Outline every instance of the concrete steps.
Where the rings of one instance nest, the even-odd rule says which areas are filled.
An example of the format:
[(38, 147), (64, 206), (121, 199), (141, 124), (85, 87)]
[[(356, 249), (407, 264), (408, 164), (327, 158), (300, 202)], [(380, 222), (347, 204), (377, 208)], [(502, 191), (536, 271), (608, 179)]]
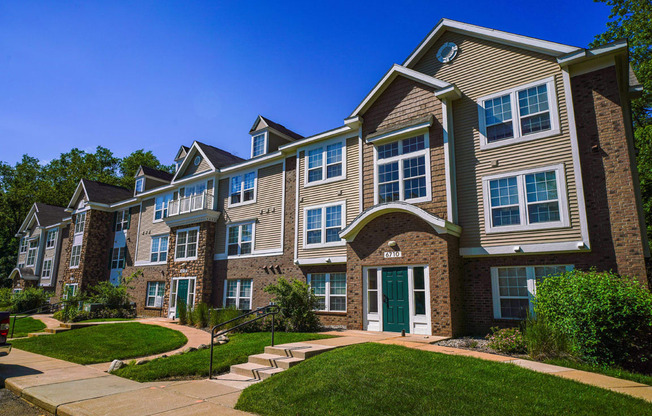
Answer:
[(55, 334), (68, 331), (72, 329), (70, 328), (63, 327), (60, 327), (56, 328), (47, 328), (43, 331), (46, 333), (51, 334)]
[(35, 337), (47, 335), (52, 335), (52, 333), (46, 332), (40, 332), (36, 333), (28, 333), (28, 337)]

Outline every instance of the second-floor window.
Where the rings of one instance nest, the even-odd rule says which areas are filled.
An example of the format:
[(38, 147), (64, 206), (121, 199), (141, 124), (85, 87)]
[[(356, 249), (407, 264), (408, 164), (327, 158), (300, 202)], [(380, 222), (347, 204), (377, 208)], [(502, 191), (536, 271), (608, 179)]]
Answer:
[(483, 178), (485, 193), (486, 228), (488, 232), (515, 231), (520, 230), (550, 228), (564, 226), (568, 223), (566, 212), (566, 195), (563, 178), (563, 166), (559, 165), (547, 168), (501, 175), (497, 177)]
[(337, 204), (306, 208), (305, 213), (305, 247), (341, 244), (343, 240), (339, 237), (339, 233), (342, 229), (343, 225), (343, 214), (345, 210), (345, 206), (342, 202)]
[(28, 266), (34, 266), (38, 249), (38, 246), (39, 240), (37, 239), (30, 241), (27, 255), (26, 264)]
[(236, 175), (231, 178), (230, 191), (230, 196), (229, 205), (235, 205), (250, 201), (254, 202), (255, 198), (256, 176), (256, 171), (250, 172), (243, 175)]
[(46, 249), (50, 249), (55, 247), (56, 245), (56, 239), (58, 234), (58, 230), (54, 229), (56, 230), (50, 230), (47, 232), (46, 243)]
[(151, 250), (151, 256), (150, 258), (151, 262), (162, 262), (166, 261), (167, 257), (168, 245), (168, 235), (164, 236), (156, 236), (152, 237)]
[(252, 139), (252, 157), (255, 157), (260, 156), (266, 153), (266, 134), (263, 134), (265, 133), (254, 136)]
[(113, 248), (112, 252), (111, 265), (111, 269), (122, 269), (125, 267), (125, 263), (126, 247), (119, 247), (117, 248)]
[(376, 191), (377, 203), (383, 203), (395, 201), (422, 202), (430, 199), (429, 177), (430, 171), (428, 152), (428, 140), (425, 134), (381, 145), (376, 146), (377, 162), (377, 184)]
[(27, 244), (27, 239), (24, 237), (21, 238), (20, 247), (20, 253), (25, 253), (27, 250), (28, 242)]
[(43, 278), (47, 278), (51, 277), (52, 271), (52, 263), (53, 263), (52, 259), (48, 259), (43, 261), (43, 269), (41, 273), (41, 277)]
[(344, 142), (341, 141), (324, 146), (311, 149), (306, 152), (306, 184), (313, 184), (328, 181), (332, 179), (340, 178), (344, 176)]
[(168, 209), (169, 203), (172, 199), (172, 195), (168, 194), (166, 195), (158, 196), (155, 200), (154, 221), (162, 220), (168, 216)]
[(175, 260), (193, 260), (197, 258), (198, 236), (199, 231), (197, 227), (192, 229), (186, 229), (177, 231), (176, 238), (176, 243)]
[(71, 252), (70, 266), (71, 268), (78, 267), (80, 264), (81, 252), (81, 245), (76, 245), (72, 247)]
[(74, 231), (76, 235), (83, 232), (85, 227), (86, 216), (86, 212), (81, 212), (83, 213), (78, 213), (75, 220), (75, 227)]
[(233, 225), (228, 227), (227, 253), (229, 256), (251, 254), (253, 247), (253, 223), (249, 223), (245, 224)]
[(116, 213), (115, 228), (115, 232), (121, 231), (123, 230), (127, 230), (129, 227), (130, 218), (129, 209), (118, 211)]

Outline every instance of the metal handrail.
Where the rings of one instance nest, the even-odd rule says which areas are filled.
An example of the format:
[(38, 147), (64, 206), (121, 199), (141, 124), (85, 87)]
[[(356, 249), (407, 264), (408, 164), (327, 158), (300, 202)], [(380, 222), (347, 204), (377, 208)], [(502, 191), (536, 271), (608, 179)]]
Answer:
[[(259, 320), (271, 315), (272, 319), (271, 342), (271, 346), (274, 347), (275, 321), (274, 317), (280, 310), (279, 306), (272, 303), (268, 305), (245, 313), (237, 317), (218, 324), (211, 328), (210, 358), (209, 371), (209, 379), (212, 379), (213, 371), (213, 361), (214, 341), (216, 337), (226, 334), (251, 323)], [(250, 320), (237, 325), (231, 328), (220, 331), (216, 333), (216, 329), (250, 315), (256, 315), (256, 317)]]
[(12, 314), (13, 318), (11, 332), (10, 336), (7, 338), (13, 338), (15, 326), (17, 320), (25, 318), (35, 314), (54, 311), (59, 310), (64, 302), (56, 302), (58, 303), (41, 305), (40, 307), (25, 311)]

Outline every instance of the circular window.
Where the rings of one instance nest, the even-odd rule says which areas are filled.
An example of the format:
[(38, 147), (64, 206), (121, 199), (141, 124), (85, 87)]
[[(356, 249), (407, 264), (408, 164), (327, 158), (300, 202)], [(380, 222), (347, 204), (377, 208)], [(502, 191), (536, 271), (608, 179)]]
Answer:
[(447, 42), (441, 46), (437, 53), (437, 58), (440, 62), (445, 63), (452, 61), (455, 57), (458, 51), (458, 47), (455, 43)]
[(196, 156), (194, 160), (194, 165), (197, 166), (199, 165), (201, 161), (201, 157), (200, 156)]

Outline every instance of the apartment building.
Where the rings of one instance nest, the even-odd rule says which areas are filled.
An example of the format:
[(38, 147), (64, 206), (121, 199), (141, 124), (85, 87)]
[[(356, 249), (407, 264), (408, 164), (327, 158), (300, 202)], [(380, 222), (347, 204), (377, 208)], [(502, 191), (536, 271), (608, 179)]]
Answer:
[[(306, 280), (320, 300), (319, 315), (325, 325), (372, 331), (391, 331), (431, 335), (482, 333), (495, 325), (515, 325), (531, 308), (537, 279), (574, 268), (610, 270), (648, 282), (647, 262), (650, 257), (637, 178), (629, 104), (642, 89), (629, 66), (625, 40), (590, 50), (442, 19), (401, 65), (394, 64), (337, 128), (305, 137), (259, 115), (251, 128), (251, 157), (245, 160), (202, 142), (180, 147), (175, 155), (176, 171), (173, 175), (144, 167), (137, 173), (135, 192), (82, 179), (66, 210), (56, 277), (56, 294), (61, 297), (105, 279), (118, 283), (120, 276), (140, 274), (130, 282), (140, 315), (176, 316), (178, 305), (204, 303), (250, 309), (267, 304), (270, 296), (263, 289), (281, 276)], [(16, 272), (16, 285), (28, 279)], [(30, 241), (28, 227), (19, 232)]]

